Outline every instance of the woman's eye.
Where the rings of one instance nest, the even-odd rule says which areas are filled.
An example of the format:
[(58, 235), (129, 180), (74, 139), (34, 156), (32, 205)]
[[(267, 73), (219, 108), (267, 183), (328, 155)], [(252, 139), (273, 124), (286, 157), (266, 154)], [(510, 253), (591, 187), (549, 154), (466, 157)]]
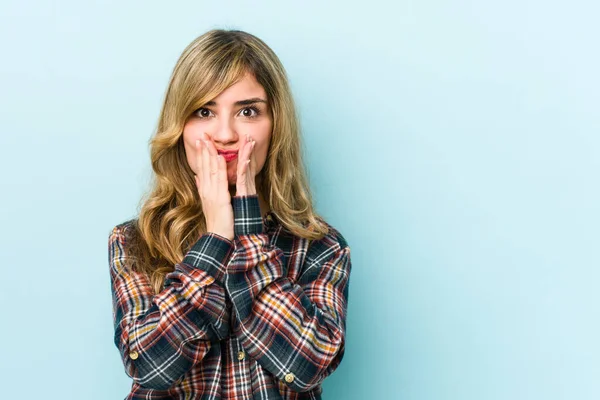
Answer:
[(199, 109), (195, 111), (195, 113), (198, 117), (202, 118), (206, 118), (210, 116), (210, 110), (209, 110), (205, 108), (199, 108)]
[[(255, 107), (247, 107), (241, 110), (241, 112), (242, 116), (250, 118), (256, 118), (259, 114), (260, 116), (260, 110)], [(254, 115), (253, 113), (254, 111)]]
[[(247, 107), (241, 110), (240, 115), (247, 118), (254, 118), (258, 117), (261, 113), (259, 109), (255, 107)], [(194, 113), (197, 117), (202, 119), (209, 118), (212, 113), (210, 109), (204, 108), (198, 108)]]

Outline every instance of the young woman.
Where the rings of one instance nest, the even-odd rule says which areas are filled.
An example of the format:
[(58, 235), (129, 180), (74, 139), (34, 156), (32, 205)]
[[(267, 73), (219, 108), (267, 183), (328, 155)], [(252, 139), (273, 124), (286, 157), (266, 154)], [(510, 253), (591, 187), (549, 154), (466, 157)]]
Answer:
[(321, 399), (322, 381), (338, 367), (344, 354), (349, 280), (351, 268), (350, 248), (342, 235), (315, 213), (302, 159), (299, 126), (285, 70), (272, 50), (261, 39), (240, 30), (212, 30), (195, 39), (180, 56), (169, 83), (155, 136), (151, 139), (151, 159), (154, 181), (152, 191), (143, 201), (138, 217), (114, 226), (109, 238), (109, 258), (115, 334), (114, 339), (128, 376), (134, 380), (128, 399)]

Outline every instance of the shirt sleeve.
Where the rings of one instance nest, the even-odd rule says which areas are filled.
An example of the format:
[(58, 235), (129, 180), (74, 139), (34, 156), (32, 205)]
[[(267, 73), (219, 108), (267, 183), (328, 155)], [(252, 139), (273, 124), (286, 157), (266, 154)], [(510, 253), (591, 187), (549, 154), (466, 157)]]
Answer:
[(258, 199), (257, 195), (233, 197), (234, 210), (235, 250), (224, 278), (225, 287), (232, 301), (237, 322), (235, 329), (245, 350), (267, 370), (296, 392), (308, 391), (322, 383), (323, 379), (332, 373), (341, 362), (345, 347), (345, 323), (347, 308), (349, 277), (351, 269), (350, 250), (345, 241), (330, 240), (319, 244), (318, 256), (307, 261), (307, 265), (302, 266), (302, 274), (296, 282), (287, 277), (287, 268), (282, 250), (270, 244), (268, 235), (264, 232)]
[(114, 341), (121, 355), (127, 375), (143, 387), (163, 390), (169, 388), (208, 353), (212, 344), (227, 337), (229, 333), (229, 311), (226, 305), (226, 295), (224, 287), (215, 281), (215, 277), (198, 267), (202, 265), (210, 265), (213, 270), (222, 271), (233, 251), (233, 242), (213, 233), (203, 234), (185, 256), (183, 261), (175, 265), (174, 270), (166, 275), (163, 290), (154, 296), (148, 279), (144, 274), (124, 270), (125, 253), (124, 248), (125, 239), (123, 227), (116, 226), (109, 236), (109, 261), (113, 307)]

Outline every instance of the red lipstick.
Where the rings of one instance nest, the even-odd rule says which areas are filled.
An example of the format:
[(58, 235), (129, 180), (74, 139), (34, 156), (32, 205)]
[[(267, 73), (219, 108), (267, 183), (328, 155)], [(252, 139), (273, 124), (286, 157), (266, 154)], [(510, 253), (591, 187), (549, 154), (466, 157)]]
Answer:
[(229, 162), (236, 159), (238, 156), (238, 151), (230, 151), (218, 150), (218, 154), (222, 155), (227, 163), (228, 162)]

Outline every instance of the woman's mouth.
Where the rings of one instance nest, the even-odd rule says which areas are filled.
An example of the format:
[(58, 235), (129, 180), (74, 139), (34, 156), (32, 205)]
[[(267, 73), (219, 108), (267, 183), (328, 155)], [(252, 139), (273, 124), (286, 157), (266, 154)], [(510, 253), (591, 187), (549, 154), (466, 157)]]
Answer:
[(222, 155), (227, 163), (228, 162), (235, 160), (238, 156), (238, 152), (223, 152), (219, 151), (218, 154)]

